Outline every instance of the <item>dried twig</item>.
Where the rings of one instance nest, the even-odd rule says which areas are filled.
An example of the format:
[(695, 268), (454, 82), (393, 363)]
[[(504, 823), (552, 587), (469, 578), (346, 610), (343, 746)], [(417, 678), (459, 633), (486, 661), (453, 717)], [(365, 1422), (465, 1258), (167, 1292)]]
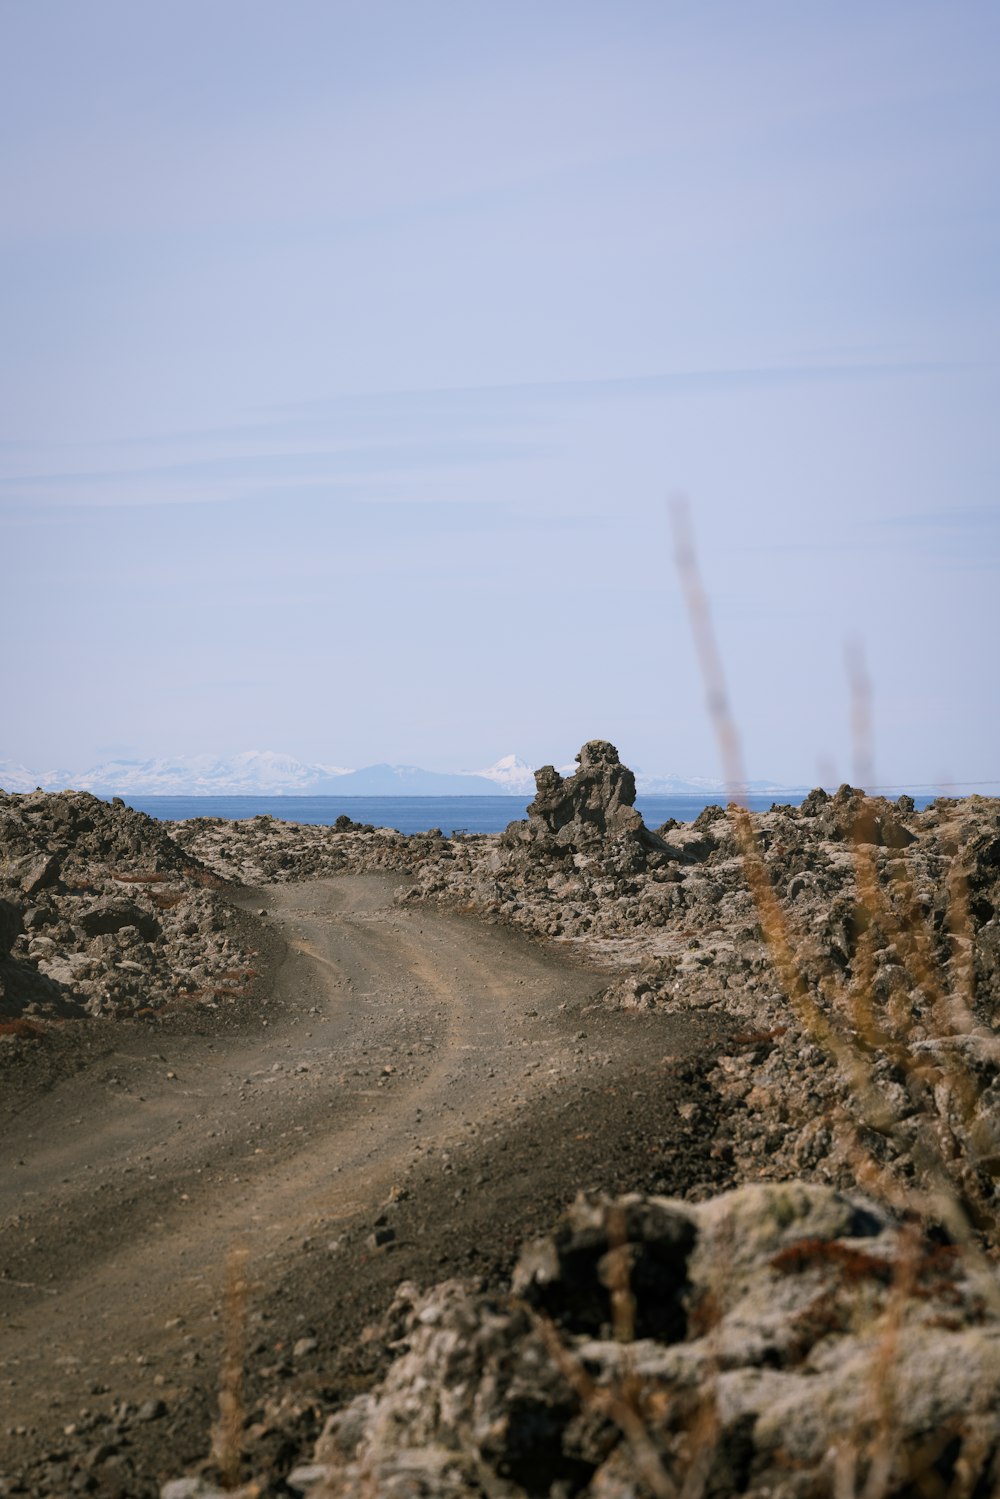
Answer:
[(248, 1253), (245, 1248), (229, 1250), (224, 1265), (223, 1322), (224, 1343), (219, 1395), (219, 1417), (213, 1431), (212, 1457), (219, 1469), (223, 1488), (235, 1490), (239, 1487), (242, 1452), (242, 1438), (245, 1414), (243, 1387), (246, 1347), (246, 1330), (249, 1287), (247, 1277)]
[(667, 1474), (642, 1416), (635, 1406), (614, 1389), (597, 1386), (579, 1359), (564, 1345), (554, 1324), (547, 1316), (528, 1307), (528, 1312), (539, 1332), (551, 1357), (585, 1409), (591, 1410), (613, 1421), (620, 1429), (641, 1476), (657, 1499), (681, 1499), (677, 1487)]
[(636, 1301), (631, 1289), (630, 1258), (627, 1229), (627, 1212), (622, 1204), (614, 1204), (608, 1213), (608, 1233), (609, 1247), (607, 1259), (608, 1270), (607, 1283), (610, 1292), (612, 1323), (616, 1340), (624, 1344), (629, 1344), (634, 1340), (636, 1320)]

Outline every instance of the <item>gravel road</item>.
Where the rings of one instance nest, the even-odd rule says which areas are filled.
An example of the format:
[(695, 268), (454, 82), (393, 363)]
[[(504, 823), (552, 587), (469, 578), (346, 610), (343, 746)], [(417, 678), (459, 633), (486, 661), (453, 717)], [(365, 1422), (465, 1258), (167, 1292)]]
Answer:
[(707, 1191), (726, 1183), (725, 1165), (710, 1154), (712, 1096), (701, 1080), (718, 1046), (719, 1022), (666, 1016), (621, 1017), (587, 1007), (607, 978), (567, 964), (505, 928), (392, 903), (397, 883), (384, 877), (354, 876), (245, 892), (238, 900), (274, 932), (267, 1001), (236, 1027), (110, 1025), (89, 1041), (82, 1064), (34, 1089), (10, 1088), (0, 1101), (5, 1167), (0, 1179), (0, 1477), (55, 1494), (86, 1458), (98, 1493), (155, 1494), (158, 1481), (206, 1453), (218, 1371), (222, 1267), (229, 1248), (247, 1248), (252, 1282), (248, 1371), (251, 1398), (299, 1351), (300, 1383), (330, 1398), (374, 1374), (379, 1352), (358, 1353), (358, 1336), (404, 1277), (427, 1280), (470, 1269), (488, 1280), (506, 1270), (524, 1233), (541, 1229), (579, 1187)]

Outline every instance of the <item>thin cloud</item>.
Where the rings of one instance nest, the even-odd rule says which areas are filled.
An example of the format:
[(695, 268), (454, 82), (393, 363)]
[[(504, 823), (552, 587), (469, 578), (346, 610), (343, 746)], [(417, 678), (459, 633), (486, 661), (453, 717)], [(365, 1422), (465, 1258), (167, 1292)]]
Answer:
[(986, 507), (958, 507), (954, 509), (946, 509), (883, 517), (879, 523), (884, 526), (912, 529), (993, 531), (1000, 533), (1000, 509)]
[(394, 402), (410, 406), (440, 402), (442, 398), (471, 405), (501, 397), (567, 400), (654, 394), (779, 385), (896, 378), (924, 374), (946, 374), (968, 368), (963, 362), (903, 360), (814, 364), (800, 363), (683, 369), (642, 374), (594, 378), (514, 382), (460, 387), (385, 390), (280, 404), (268, 409), (289, 414), (328, 412), (332, 414), (351, 407), (365, 408), (377, 405), (384, 410)]
[[(239, 500), (241, 492), (235, 489), (219, 494), (228, 486), (252, 483), (296, 490), (404, 475), (425, 474), (446, 469), (515, 463), (544, 453), (542, 445), (511, 441), (457, 438), (419, 443), (388, 443), (352, 449), (289, 453), (257, 453), (192, 458), (182, 462), (154, 464), (125, 468), (110, 466), (83, 470), (17, 474), (0, 480), (0, 496), (16, 499), (31, 497), (44, 503), (64, 503), (73, 491), (101, 491), (99, 500), (90, 495), (88, 502), (112, 505)], [(129, 494), (108, 493), (129, 486)]]

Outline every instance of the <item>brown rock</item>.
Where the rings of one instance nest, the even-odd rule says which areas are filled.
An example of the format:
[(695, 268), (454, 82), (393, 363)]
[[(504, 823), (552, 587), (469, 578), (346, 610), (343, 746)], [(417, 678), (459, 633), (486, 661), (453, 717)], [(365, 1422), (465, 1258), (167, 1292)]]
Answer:
[(615, 746), (604, 740), (594, 740), (585, 744), (577, 756), (579, 771), (565, 779), (551, 764), (536, 771), (536, 796), (528, 808), (528, 837), (554, 840), (562, 847), (579, 848), (632, 834), (649, 846), (659, 846), (659, 840), (646, 829), (641, 815), (634, 807), (636, 788), (633, 772), (622, 764)]

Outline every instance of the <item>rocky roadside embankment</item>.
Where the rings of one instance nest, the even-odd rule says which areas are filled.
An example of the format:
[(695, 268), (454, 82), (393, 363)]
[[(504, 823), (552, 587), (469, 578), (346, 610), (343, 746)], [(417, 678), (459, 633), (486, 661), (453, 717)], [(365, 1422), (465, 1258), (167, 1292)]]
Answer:
[(388, 872), (418, 875), (450, 856), (452, 840), (445, 839), (439, 829), (425, 834), (404, 835), (391, 828), (376, 828), (341, 815), (332, 826), (290, 823), (266, 814), (237, 822), (220, 818), (199, 818), (165, 825), (178, 845), (228, 881), (252, 887), (350, 874)]
[[(359, 1499), (370, 1494), (455, 1499), (574, 1494), (594, 1499), (681, 1492), (791, 1496), (855, 1493), (857, 1484), (873, 1475), (878, 1493), (985, 1493), (996, 1479), (1000, 1342), (995, 1276), (973, 1273), (952, 1251), (899, 1226), (871, 1203), (820, 1186), (745, 1186), (699, 1205), (634, 1195), (614, 1202), (579, 1199), (553, 1234), (525, 1247), (505, 1298), (453, 1279), (426, 1291), (405, 1283), (377, 1334), (397, 1351), (383, 1383), (329, 1417), (312, 1459), (288, 1476), (291, 1492)], [(165, 1499), (213, 1492), (183, 1480), (162, 1490)]]
[(212, 1005), (245, 991), (254, 974), (254, 952), (248, 947), (245, 925), (224, 895), (225, 881), (177, 845), (159, 823), (117, 801), (110, 805), (86, 793), (38, 794), (0, 796), (0, 1036), (25, 1037), (43, 1021), (156, 1015), (192, 1003)]

